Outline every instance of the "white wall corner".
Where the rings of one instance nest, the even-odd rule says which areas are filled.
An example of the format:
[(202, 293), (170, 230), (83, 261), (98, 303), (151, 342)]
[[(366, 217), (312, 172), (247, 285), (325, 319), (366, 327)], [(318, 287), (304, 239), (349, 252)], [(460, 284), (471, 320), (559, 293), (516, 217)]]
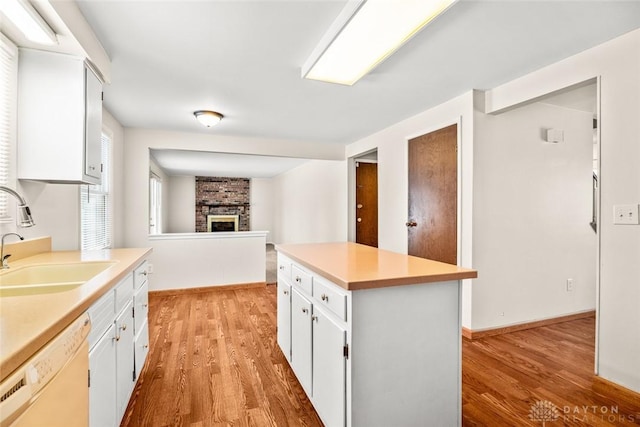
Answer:
[(473, 104), (474, 110), (484, 113), (486, 113), (487, 109), (487, 104), (486, 106), (487, 100), (486, 91), (474, 89), (473, 92)]

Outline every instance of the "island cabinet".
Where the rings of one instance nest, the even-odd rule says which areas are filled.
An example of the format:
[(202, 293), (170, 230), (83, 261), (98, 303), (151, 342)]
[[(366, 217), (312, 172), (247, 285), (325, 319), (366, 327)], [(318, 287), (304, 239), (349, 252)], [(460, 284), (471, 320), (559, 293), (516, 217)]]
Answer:
[(278, 344), (326, 427), (461, 425), (461, 325), (460, 310), (461, 280), (476, 277), (476, 272), (450, 265), (380, 250), (352, 243), (332, 243), (305, 245), (278, 245)]
[(92, 305), (88, 310), (92, 325), (89, 337), (89, 405), (90, 427), (110, 427), (119, 425), (125, 412), (137, 378), (148, 352), (147, 301), (147, 275), (148, 263), (144, 261)]

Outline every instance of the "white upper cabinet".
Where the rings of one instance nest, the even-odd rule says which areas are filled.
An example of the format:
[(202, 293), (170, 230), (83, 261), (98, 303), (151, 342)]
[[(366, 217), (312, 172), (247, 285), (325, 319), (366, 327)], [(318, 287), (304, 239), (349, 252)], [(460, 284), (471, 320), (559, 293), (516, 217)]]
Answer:
[(19, 54), (17, 155), (18, 167), (18, 178), (59, 183), (80, 183), (99, 184), (101, 179), (102, 82), (82, 58), (56, 53), (25, 49), (21, 49)]

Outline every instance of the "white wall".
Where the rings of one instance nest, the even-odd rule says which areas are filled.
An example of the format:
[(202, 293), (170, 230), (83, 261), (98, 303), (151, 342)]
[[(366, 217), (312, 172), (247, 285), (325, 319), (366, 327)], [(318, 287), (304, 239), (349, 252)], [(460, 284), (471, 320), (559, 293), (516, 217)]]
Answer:
[(614, 225), (612, 221), (613, 206), (617, 204), (639, 204), (640, 197), (640, 94), (640, 29), (613, 40), (491, 90), (487, 95), (486, 111), (498, 111), (538, 97), (555, 90), (597, 77), (600, 82), (600, 103), (601, 178), (600, 262), (599, 267), (600, 283), (597, 307), (598, 332), (596, 371), (604, 378), (640, 393), (640, 309), (640, 225)]
[(266, 254), (265, 250), (266, 238), (265, 233), (242, 232), (238, 233), (202, 233), (158, 235), (150, 239), (149, 245), (153, 247), (151, 258), (153, 265), (153, 272), (149, 283), (152, 290), (163, 290), (266, 282)]
[[(592, 208), (592, 178), (593, 114), (540, 103), (535, 103), (495, 116), (477, 113), (475, 120), (474, 181), (474, 267), (481, 273), (473, 282), (473, 301), (472, 330), (478, 330), (560, 316), (595, 309), (596, 296), (596, 235), (590, 227)], [(543, 141), (542, 132), (546, 128), (564, 129), (565, 142), (555, 144)], [(567, 278), (574, 279), (575, 291), (566, 292)]]
[[(472, 212), (471, 208), (473, 200), (473, 148), (474, 144), (473, 119), (473, 105), (474, 95), (471, 91), (438, 106), (396, 124), (377, 133), (362, 139), (346, 147), (346, 155), (349, 159), (377, 148), (378, 162), (378, 214), (379, 248), (401, 253), (407, 253), (407, 231), (406, 227), (408, 203), (408, 181), (407, 150), (408, 140), (458, 122), (459, 169), (459, 254), (459, 265), (466, 267), (473, 267), (472, 252)], [(468, 280), (463, 282), (462, 300), (463, 326), (471, 327), (471, 300), (472, 286)]]
[(167, 200), (163, 201), (166, 206), (168, 218), (167, 219), (167, 229), (163, 231), (166, 233), (191, 233), (195, 232), (195, 176), (177, 176), (167, 176), (167, 192), (168, 190)]
[[(31, 228), (18, 230), (25, 238), (31, 238), (45, 236), (51, 236), (53, 250), (78, 250), (80, 245), (80, 216), (79, 191), (86, 191), (86, 185), (68, 184), (53, 184), (31, 181), (20, 181), (17, 186), (18, 190), (27, 200), (31, 208), (36, 225)], [(122, 247), (124, 238), (124, 214), (126, 210), (124, 202), (123, 157), (123, 128), (107, 110), (103, 109), (103, 127), (112, 137), (113, 173), (111, 187), (113, 206), (113, 247)], [(16, 231), (15, 224), (1, 225), (0, 232)]]
[(346, 241), (347, 237), (347, 170), (346, 161), (328, 161), (312, 160), (273, 178), (275, 201), (273, 236), (273, 241), (277, 243), (288, 243)]
[(149, 148), (164, 149), (177, 149), (201, 151), (213, 151), (230, 153), (276, 155), (297, 157), (335, 160), (344, 158), (344, 146), (337, 144), (315, 144), (302, 141), (289, 141), (255, 138), (246, 138), (196, 133), (172, 132), (158, 130), (136, 129), (127, 128), (125, 132), (125, 178), (127, 182), (125, 202), (130, 213), (126, 223), (126, 245), (131, 246), (144, 246), (148, 244), (148, 233), (147, 226), (148, 218), (148, 182)]
[[(52, 236), (52, 250), (78, 250), (80, 245), (80, 222), (79, 185), (73, 184), (50, 184), (32, 181), (20, 181), (19, 188), (29, 205), (36, 225), (30, 228), (21, 229), (17, 231), (26, 238), (46, 236)], [(86, 186), (81, 187), (86, 191)]]
[[(301, 141), (285, 141), (255, 138), (244, 138), (197, 133), (168, 132), (159, 130), (125, 129), (125, 178), (127, 183), (125, 199), (128, 214), (126, 224), (126, 245), (133, 247), (153, 247), (154, 251), (150, 258), (155, 266), (172, 266), (174, 273), (164, 273), (159, 269), (150, 283), (150, 289), (157, 289), (156, 284), (170, 288), (178, 288), (188, 284), (216, 284), (210, 267), (205, 262), (195, 265), (191, 268), (179, 268), (180, 263), (175, 262), (191, 252), (198, 257), (209, 251), (207, 248), (192, 246), (185, 238), (184, 246), (176, 242), (169, 243), (148, 239), (148, 189), (149, 149), (175, 149), (289, 156), (324, 159), (343, 159), (345, 146), (328, 144), (313, 144)], [(246, 263), (262, 263), (260, 267), (264, 273), (264, 260), (254, 256), (250, 260), (246, 258), (242, 261), (233, 261), (226, 265), (225, 278), (233, 278), (235, 283), (250, 283), (255, 281), (255, 275)], [(235, 253), (249, 253), (244, 248), (229, 245), (226, 249)], [(211, 245), (211, 252), (219, 251), (218, 243), (211, 241), (197, 245)], [(260, 248), (264, 253), (264, 243)], [(166, 283), (173, 279), (176, 283)]]
[(252, 178), (250, 184), (250, 200), (251, 206), (250, 221), (251, 219), (250, 229), (257, 231), (269, 231), (267, 238), (267, 242), (273, 242), (273, 235), (272, 231), (274, 222), (274, 201), (273, 178)]

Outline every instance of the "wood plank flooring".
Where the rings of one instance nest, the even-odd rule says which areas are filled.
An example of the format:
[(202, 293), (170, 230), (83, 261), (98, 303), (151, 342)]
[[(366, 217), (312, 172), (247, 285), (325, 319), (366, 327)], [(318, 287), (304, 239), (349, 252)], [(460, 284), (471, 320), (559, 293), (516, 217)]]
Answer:
[(194, 427), (225, 426), (322, 426), (321, 422), (289, 367), (276, 342), (276, 285), (243, 290), (226, 290), (165, 296), (150, 295), (149, 304), (150, 352), (121, 426), (189, 426)]
[[(276, 344), (276, 285), (257, 288), (213, 291), (172, 296), (150, 295), (149, 325), (151, 349), (148, 360), (139, 380), (122, 423), (126, 427), (163, 426), (323, 426)], [(613, 395), (601, 395), (592, 390), (595, 323), (593, 317), (474, 341), (463, 341), (463, 426), (540, 426), (543, 422), (530, 419), (532, 405), (549, 400), (558, 408), (556, 421), (547, 419), (546, 426), (585, 426), (640, 425), (640, 401)]]
[(531, 412), (536, 402), (551, 402), (558, 410), (546, 419), (548, 426), (601, 426), (640, 425), (640, 400), (621, 396), (599, 394), (592, 389), (595, 347), (595, 317), (591, 317), (472, 341), (463, 340), (463, 426), (541, 426), (542, 417)]

